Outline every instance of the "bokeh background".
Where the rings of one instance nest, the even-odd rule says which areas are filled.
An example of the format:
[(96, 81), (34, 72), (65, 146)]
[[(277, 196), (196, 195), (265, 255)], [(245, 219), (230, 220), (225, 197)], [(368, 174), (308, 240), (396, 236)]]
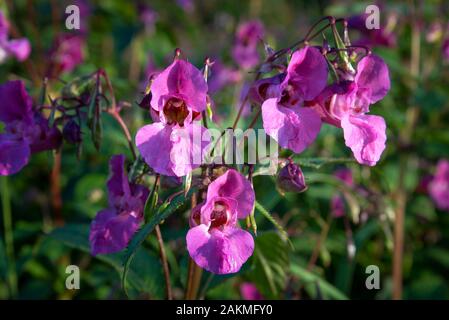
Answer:
[[(449, 213), (438, 209), (426, 190), (426, 182), (433, 176), (438, 160), (449, 157), (449, 53), (444, 51), (445, 38), (449, 37), (449, 2), (435, 1), (379, 1), (382, 34), (371, 35), (354, 29), (350, 31), (351, 41), (362, 40), (389, 65), (392, 85), (390, 93), (371, 109), (386, 119), (388, 139), (387, 148), (377, 166), (372, 168), (360, 166), (353, 161), (330, 161), (325, 159), (349, 159), (353, 156), (345, 146), (341, 130), (325, 125), (316, 142), (296, 159), (302, 167), (309, 187), (305, 193), (283, 195), (275, 188), (275, 176), (256, 176), (254, 181), (257, 199), (288, 233), (291, 244), (283, 241), (273, 224), (256, 212), (258, 231), (255, 254), (237, 275), (213, 276), (204, 271), (199, 296), (208, 299), (237, 299), (252, 297), (283, 299), (391, 299), (394, 295), (406, 299), (449, 299)], [(285, 47), (304, 37), (310, 27), (323, 16), (350, 17), (360, 15), (371, 2), (355, 1), (288, 1), (284, 0), (210, 1), (180, 0), (112, 1), (79, 1), (85, 42), (80, 46), (84, 58), (72, 70), (57, 76), (67, 82), (103, 67), (111, 79), (117, 100), (129, 102), (122, 115), (133, 133), (149, 119), (149, 115), (136, 104), (142, 97), (149, 75), (164, 68), (172, 61), (174, 48), (180, 48), (189, 61), (201, 68), (206, 56), (217, 62), (210, 75), (218, 89), (212, 93), (215, 119), (221, 129), (231, 125), (237, 110), (241, 93), (254, 76), (251, 70), (242, 70), (230, 55), (238, 25), (248, 20), (259, 20), (264, 26), (264, 41), (276, 50)], [(78, 147), (64, 142), (59, 158), (54, 152), (39, 153), (20, 173), (1, 179), (2, 213), (0, 251), (0, 299), (110, 299), (127, 298), (120, 284), (121, 254), (93, 257), (89, 253), (87, 234), (89, 225), (96, 213), (107, 205), (106, 183), (110, 156), (121, 152), (131, 158), (126, 141), (115, 121), (106, 114), (103, 119), (103, 139), (98, 152), (87, 135), (83, 139), (81, 156), (77, 157)], [(30, 58), (24, 63), (9, 58), (0, 65), (0, 82), (22, 78), (36, 99), (41, 89), (42, 78), (52, 60), (51, 51), (59, 34), (71, 32), (65, 28), (65, 7), (73, 1), (51, 1), (1, 0), (0, 7), (13, 25), (13, 36), (27, 37), (33, 46)], [(164, 299), (164, 283), (155, 236), (150, 235), (131, 266), (130, 298)], [(189, 204), (185, 204), (162, 225), (175, 297), (182, 299), (186, 280), (188, 256), (185, 245)], [(81, 269), (81, 289), (66, 290), (66, 267), (73, 264)], [(368, 290), (365, 285), (368, 265), (377, 265), (380, 271), (380, 289)], [(334, 171), (347, 167), (354, 176), (354, 186), (347, 190), (334, 177)], [(402, 289), (394, 288), (393, 261), (394, 254), (402, 256)], [(336, 219), (332, 212), (331, 201), (336, 194), (344, 197), (344, 216)], [(403, 246), (394, 250), (395, 227), (404, 230)], [(63, 85), (61, 81), (51, 80), (50, 93), (57, 94)], [(242, 125), (250, 123), (252, 110), (248, 105)], [(13, 251), (4, 244), (8, 234), (13, 236)], [(163, 197), (173, 193), (174, 188), (164, 188)], [(229, 73), (221, 79), (219, 67)], [(7, 214), (13, 219), (11, 227), (5, 219)], [(261, 59), (265, 56), (261, 42), (259, 48)], [(406, 217), (403, 223), (396, 218), (402, 214)], [(314, 44), (322, 45), (319, 36)]]

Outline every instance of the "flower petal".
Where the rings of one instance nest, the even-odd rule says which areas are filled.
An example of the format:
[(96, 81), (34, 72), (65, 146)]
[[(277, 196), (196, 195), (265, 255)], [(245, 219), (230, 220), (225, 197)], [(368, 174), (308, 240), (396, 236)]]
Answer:
[(2, 102), (0, 108), (0, 121), (7, 123), (14, 121), (26, 121), (31, 123), (32, 119), (32, 101), (26, 90), (23, 82), (19, 80), (9, 81), (4, 84), (0, 85), (0, 101)]
[(283, 84), (292, 83), (296, 90), (300, 90), (303, 100), (313, 100), (325, 87), (327, 82), (328, 74), (327, 62), (321, 53), (317, 48), (309, 46), (294, 52), (287, 69), (287, 76)]
[(136, 145), (147, 163), (151, 167), (157, 172), (164, 175), (181, 177), (186, 175), (194, 169), (200, 166), (206, 154), (206, 148), (209, 144), (210, 140), (210, 136), (206, 129), (201, 126), (194, 123), (183, 128), (170, 126), (166, 126), (160, 122), (142, 127), (136, 135)]
[(144, 126), (137, 132), (136, 139), (136, 145), (147, 164), (158, 173), (164, 175), (173, 176), (174, 173), (171, 166), (170, 157), (170, 152), (172, 148), (172, 143), (170, 139), (172, 128), (168, 126), (165, 126), (161, 123), (156, 123)]
[(175, 95), (181, 96), (191, 110), (202, 112), (206, 107), (206, 99), (208, 87), (201, 72), (194, 66), (185, 60), (180, 59), (176, 59), (171, 65), (155, 77), (151, 86), (152, 97), (151, 102), (152, 108), (161, 112), (163, 105), (164, 97)]
[(22, 39), (18, 39), (10, 40), (7, 44), (6, 50), (11, 54), (15, 56), (18, 61), (23, 61), (27, 59), (31, 51), (31, 46), (29, 40), (25, 38), (20, 38)]
[(269, 135), (278, 142), (281, 147), (289, 149), (296, 153), (300, 153), (310, 145), (316, 138), (321, 128), (321, 120), (319, 115), (314, 109), (310, 108), (297, 106), (298, 107), (288, 108), (282, 106), (277, 103), (277, 99), (267, 99), (262, 106), (262, 111), (263, 125), (266, 132)]
[(356, 116), (350, 115), (342, 117), (341, 124), (343, 129), (345, 142), (346, 146), (350, 147), (357, 161), (361, 164), (372, 166), (376, 164), (385, 148), (386, 138), (386, 125), (384, 120), (382, 117), (373, 115), (360, 115)]
[(5, 176), (14, 174), (21, 170), (29, 161), (30, 153), (30, 149), (29, 145), (26, 141), (16, 138), (11, 135), (7, 134), (0, 134), (0, 175)]
[(251, 184), (244, 176), (234, 169), (229, 169), (226, 173), (216, 179), (208, 186), (207, 197), (208, 201), (216, 197), (230, 198), (237, 201), (237, 210), (238, 218), (242, 219), (248, 216), (252, 211), (254, 206), (255, 198), (254, 190)]
[(130, 188), (128, 180), (127, 175), (124, 168), (125, 162), (125, 156), (121, 154), (112, 156), (109, 162), (110, 170), (110, 177), (107, 182), (107, 185), (110, 203), (113, 203), (113, 199), (117, 197), (124, 196), (130, 196)]
[(142, 219), (126, 213), (118, 214), (116, 210), (111, 208), (100, 210), (97, 214), (91, 225), (89, 239), (91, 247), (91, 253), (94, 255), (112, 253), (120, 251), (125, 248), (135, 232), (136, 232)]
[(196, 264), (210, 272), (217, 274), (226, 274), (238, 272), (242, 266), (252, 254), (254, 249), (254, 241), (250, 233), (238, 228), (229, 227), (225, 228), (221, 231), (217, 229), (212, 229), (210, 234), (206, 225), (202, 224), (189, 230), (186, 237), (188, 252)]
[(355, 77), (355, 81), (360, 89), (364, 89), (370, 91), (370, 102), (374, 103), (382, 99), (387, 94), (390, 89), (390, 80), (388, 67), (382, 59), (376, 55), (371, 54), (361, 59), (357, 67), (357, 73)]

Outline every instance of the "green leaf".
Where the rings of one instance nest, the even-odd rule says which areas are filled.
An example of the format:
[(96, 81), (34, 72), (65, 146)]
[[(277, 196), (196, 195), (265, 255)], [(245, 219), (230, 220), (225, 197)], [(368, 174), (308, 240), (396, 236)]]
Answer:
[(274, 225), (284, 240), (288, 242), (293, 249), (293, 245), (290, 240), (288, 236), (288, 234), (284, 229), (274, 218), (259, 202), (255, 201), (255, 208), (268, 220)]
[(287, 279), (287, 274), (289, 267), (289, 247), (285, 241), (275, 232), (266, 232), (258, 236), (255, 241), (255, 247), (254, 254), (252, 259), (253, 265), (248, 274), (249, 279), (253, 282), (264, 296), (268, 298), (278, 298), (285, 287)]
[[(164, 284), (162, 271), (162, 267), (157, 257), (142, 248), (136, 250), (134, 262), (128, 266), (128, 283), (132, 290), (133, 296), (138, 297), (139, 294), (144, 293), (150, 294), (156, 298), (163, 298), (163, 292)], [(68, 224), (63, 227), (58, 228), (54, 230), (47, 236), (60, 241), (71, 248), (73, 248), (90, 254), (90, 247), (88, 239), (89, 235), (89, 225), (83, 224)], [(122, 263), (125, 252), (105, 255), (97, 255), (95, 258), (111, 266), (117, 271), (120, 276), (123, 272), (123, 268)]]
[[(309, 295), (312, 289), (316, 290), (318, 286), (320, 293), (324, 298), (342, 300), (347, 300), (348, 298), (339, 290), (331, 284), (324, 279), (302, 267), (298, 264), (292, 264), (290, 269), (292, 273), (300, 279), (304, 283), (305, 287), (309, 292)], [(311, 294), (312, 297), (316, 295)]]
[(147, 237), (154, 229), (157, 225), (167, 218), (174, 212), (195, 192), (196, 192), (196, 188), (191, 188), (188, 194), (186, 195), (183, 194), (179, 195), (169, 202), (162, 204), (156, 212), (151, 218), (133, 237), (129, 243), (124, 256), (123, 263), (122, 286), (127, 295), (128, 293), (127, 286), (126, 286), (129, 268), (134, 257), (138, 249)]

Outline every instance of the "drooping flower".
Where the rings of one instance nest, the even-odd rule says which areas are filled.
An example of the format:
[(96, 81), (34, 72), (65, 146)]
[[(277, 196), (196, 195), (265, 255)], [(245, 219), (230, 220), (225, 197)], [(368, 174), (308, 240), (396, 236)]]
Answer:
[(57, 76), (63, 73), (68, 73), (74, 70), (76, 66), (77, 66), (83, 62), (84, 58), (85, 36), (78, 34), (72, 34), (66, 33), (60, 35), (56, 38), (50, 53), (50, 59), (51, 63), (48, 72), (50, 76)]
[(29, 161), (30, 155), (41, 151), (55, 149), (59, 148), (62, 138), (61, 134), (56, 127), (49, 127), (48, 122), (41, 114), (33, 111), (32, 106), (32, 100), (26, 91), (23, 82), (18, 81), (10, 81), (0, 86), (0, 101), (2, 101), (0, 108), (0, 119), (5, 125), (4, 133), (0, 134), (0, 175), (9, 175), (19, 172)]
[(264, 32), (264, 28), (261, 22), (256, 20), (245, 22), (239, 25), (237, 29), (235, 42), (232, 51), (232, 56), (235, 61), (241, 68), (246, 69), (250, 69), (256, 66), (259, 62), (259, 55), (257, 49), (257, 45), (260, 40), (263, 36)]
[(429, 184), (428, 188), (430, 195), (438, 208), (442, 210), (449, 211), (449, 160), (443, 159), (438, 162), (436, 172), (432, 180)]
[(240, 285), (240, 291), (241, 295), (244, 300), (264, 300), (264, 298), (255, 285), (255, 284), (249, 282), (245, 282)]
[(306, 47), (294, 53), (287, 69), (287, 72), (279, 88), (275, 86), (268, 86), (267, 89), (271, 88), (272, 92), (265, 91), (265, 95), (271, 96), (274, 93), (278, 93), (276, 97), (269, 98), (262, 103), (262, 113), (263, 125), (266, 133), (278, 142), (281, 147), (289, 149), (297, 153), (301, 152), (315, 140), (321, 128), (321, 120), (319, 114), (312, 108), (308, 108), (304, 106), (304, 102), (314, 99), (326, 86), (328, 73), (326, 61), (319, 50), (313, 47)]
[(110, 160), (110, 177), (107, 183), (109, 207), (98, 212), (91, 225), (89, 239), (91, 247), (91, 253), (94, 255), (112, 253), (120, 251), (125, 248), (143, 220), (143, 212), (146, 200), (149, 193), (147, 188), (141, 185), (129, 183), (125, 168), (124, 170), (125, 159), (125, 155), (114, 155)]
[(386, 139), (386, 125), (383, 117), (372, 115), (366, 115), (370, 110), (370, 105), (380, 101), (386, 95), (390, 88), (390, 83), (388, 67), (382, 59), (375, 55), (371, 54), (361, 59), (357, 66), (357, 72), (353, 81), (345, 80), (329, 86), (311, 103), (320, 114), (323, 121), (335, 126), (342, 128), (346, 145), (351, 149), (357, 161), (362, 164), (373, 166), (377, 163), (385, 147)]
[(215, 274), (226, 274), (238, 272), (242, 266), (252, 254), (254, 249), (254, 241), (250, 233), (238, 227), (237, 220), (246, 218), (253, 210), (255, 199), (254, 191), (249, 181), (234, 169), (229, 169), (226, 173), (215, 180), (209, 185), (206, 200), (192, 210), (190, 221), (191, 228), (186, 236), (187, 246), (190, 255), (197, 265)]
[(151, 110), (155, 123), (141, 127), (136, 136), (136, 144), (147, 164), (160, 174), (171, 176), (184, 176), (201, 164), (210, 138), (205, 128), (193, 121), (201, 118), (201, 112), (206, 109), (207, 85), (200, 71), (187, 61), (176, 59), (172, 64), (154, 78), (151, 87)]
[[(345, 215), (345, 203), (343, 197), (341, 193), (337, 193), (339, 194), (334, 195), (331, 200), (331, 211), (333, 218), (337, 218), (341, 217)], [(353, 187), (354, 183), (351, 169), (343, 168), (334, 172), (334, 176), (340, 180), (349, 187)]]
[(304, 175), (299, 165), (295, 164), (291, 159), (281, 170), (278, 175), (276, 183), (278, 187), (281, 192), (295, 192), (299, 193), (303, 192), (307, 190), (307, 186), (306, 184)]
[(23, 61), (27, 59), (31, 51), (31, 46), (29, 40), (25, 38), (15, 39), (9, 39), (9, 23), (5, 17), (2, 11), (0, 9), (0, 63), (2, 63), (7, 57), (11, 56), (15, 57), (19, 61)]

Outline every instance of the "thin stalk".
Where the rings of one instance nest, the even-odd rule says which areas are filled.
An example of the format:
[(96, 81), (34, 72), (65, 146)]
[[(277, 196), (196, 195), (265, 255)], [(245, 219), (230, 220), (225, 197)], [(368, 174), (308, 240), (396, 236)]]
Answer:
[(160, 251), (160, 254), (164, 272), (164, 275), (166, 287), (166, 291), (167, 299), (169, 300), (173, 300), (172, 290), (170, 280), (170, 276), (168, 263), (164, 245), (164, 243), (159, 225), (156, 225), (155, 229)]
[(12, 228), (12, 212), (11, 208), (9, 188), (8, 183), (8, 177), (4, 176), (5, 177), (1, 177), (1, 194), (2, 204), (3, 218), (5, 237), (5, 246), (7, 259), (8, 273), (8, 285), (10, 294), (10, 298), (16, 298), (18, 290), (17, 287), (17, 278), (14, 251), (13, 226)]
[(56, 225), (60, 226), (64, 224), (64, 219), (62, 213), (62, 202), (60, 178), (61, 178), (61, 166), (62, 150), (60, 150), (56, 152), (55, 151), (54, 156), (53, 167), (51, 173), (50, 179), (51, 197), (51, 206), (53, 211), (54, 217), (54, 221)]
[[(397, 300), (402, 299), (403, 283), (403, 265), (404, 243), (404, 228), (406, 204), (407, 204), (407, 194), (405, 188), (405, 178), (408, 167), (408, 154), (402, 153), (400, 157), (399, 179), (398, 188), (396, 194), (396, 206), (394, 228), (393, 270), (393, 282), (392, 299)], [(412, 22), (411, 54), (410, 65), (410, 71), (413, 81), (410, 89), (413, 92), (418, 85), (417, 80), (420, 73), (420, 27), (418, 23)], [(400, 142), (407, 146), (411, 143), (413, 133), (419, 117), (419, 107), (413, 106), (407, 110), (406, 125), (401, 133)], [(413, 21), (419, 21), (418, 13), (420, 10), (412, 6), (413, 14)]]
[(120, 115), (118, 111), (113, 108), (107, 111), (117, 122), (120, 126), (127, 140), (128, 144), (128, 146), (132, 154), (134, 161), (137, 157), (137, 156), (131, 136), (128, 128), (122, 117)]

